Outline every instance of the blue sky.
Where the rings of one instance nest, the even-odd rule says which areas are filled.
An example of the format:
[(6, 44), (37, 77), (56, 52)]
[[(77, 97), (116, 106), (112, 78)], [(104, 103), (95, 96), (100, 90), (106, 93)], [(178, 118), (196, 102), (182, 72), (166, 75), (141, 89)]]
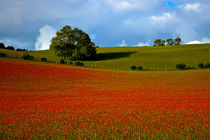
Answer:
[(152, 45), (153, 41), (158, 38), (164, 39), (171, 38), (181, 37), (184, 43), (210, 43), (210, 0), (141, 0), (58, 0), (0, 0), (0, 42), (2, 42), (6, 45), (12, 45), (16, 48), (25, 48), (33, 50), (48, 49), (51, 38), (54, 36), (56, 31), (60, 30), (63, 26), (68, 25), (82, 29), (89, 34), (92, 40), (99, 46), (137, 46)]

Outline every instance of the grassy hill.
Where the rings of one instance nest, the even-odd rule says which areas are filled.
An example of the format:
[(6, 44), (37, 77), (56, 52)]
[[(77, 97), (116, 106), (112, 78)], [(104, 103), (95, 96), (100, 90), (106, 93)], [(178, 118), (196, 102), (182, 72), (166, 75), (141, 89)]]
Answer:
[[(145, 69), (152, 70), (174, 70), (176, 64), (180, 63), (184, 63), (188, 66), (197, 67), (198, 63), (205, 63), (210, 62), (210, 44), (203, 44), (199, 45), (186, 45), (176, 46), (154, 47), (105, 47), (97, 49), (98, 56), (97, 60), (89, 61), (83, 61), (85, 66), (105, 69), (122, 70), (129, 70), (131, 65), (141, 66)], [(59, 61), (59, 57), (55, 56), (53, 51), (49, 50), (42, 51), (28, 51), (29, 54), (34, 56), (36, 60), (40, 60), (41, 57), (47, 57), (51, 61)], [(0, 49), (0, 53), (1, 52), (7, 53), (7, 56), (10, 57), (20, 58), (25, 52), (17, 52), (6, 50)]]

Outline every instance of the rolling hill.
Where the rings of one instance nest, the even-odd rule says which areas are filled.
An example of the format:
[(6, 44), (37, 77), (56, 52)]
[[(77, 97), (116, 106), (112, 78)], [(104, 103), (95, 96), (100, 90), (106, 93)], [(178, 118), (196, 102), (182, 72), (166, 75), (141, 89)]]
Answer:
[(153, 72), (149, 71), (133, 72), (111, 71), (91, 69), (79, 67), (38, 62), (4, 58), (0, 58), (0, 139), (209, 139), (209, 119), (210, 73), (209, 69), (182, 71), (165, 71)]
[[(139, 66), (143, 66), (144, 69), (149, 70), (175, 70), (175, 65), (180, 63), (184, 63), (188, 66), (193, 67), (197, 67), (198, 63), (205, 63), (210, 62), (210, 44), (201, 44), (199, 45), (186, 45), (176, 46), (154, 47), (103, 47), (97, 49), (97, 56), (98, 54), (97, 60), (83, 61), (86, 67), (90, 67), (103, 69), (122, 70), (130, 70), (130, 66), (133, 65)], [(45, 50), (41, 51), (32, 51), (26, 52), (35, 57), (35, 60), (40, 60), (41, 57), (47, 57), (48, 60), (52, 61), (59, 62), (59, 57), (55, 56), (53, 50)], [(18, 52), (0, 49), (0, 52), (8, 53), (7, 54), (8, 57), (20, 58), (25, 52)]]

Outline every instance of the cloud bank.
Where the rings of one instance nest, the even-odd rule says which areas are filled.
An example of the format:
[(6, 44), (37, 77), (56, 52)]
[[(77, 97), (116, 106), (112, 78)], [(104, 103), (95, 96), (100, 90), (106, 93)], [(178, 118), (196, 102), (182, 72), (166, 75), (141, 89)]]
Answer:
[(163, 39), (181, 37), (184, 44), (196, 40), (202, 42), (203, 38), (210, 38), (210, 9), (209, 11), (210, 4), (210, 0), (128, 0), (60, 0), (59, 3), (54, 0), (38, 0), (34, 1), (24, 0), (19, 1), (15, 0), (0, 0), (0, 10), (1, 8), (0, 17), (1, 21), (0, 28), (0, 38), (4, 43), (6, 40), (12, 40), (12, 42), (21, 42), (18, 47), (26, 47), (29, 49), (48, 49), (53, 32), (60, 30), (63, 26), (68, 25), (82, 29), (90, 35), (92, 40), (96, 43), (97, 46), (115, 46), (123, 44), (122, 40), (126, 40), (125, 45), (132, 46), (140, 42), (144, 42), (151, 45), (155, 39), (159, 38)]
[(35, 45), (35, 49), (38, 50), (44, 50), (49, 49), (51, 39), (55, 36), (56, 32), (56, 31), (57, 30), (52, 27), (48, 25), (43, 26), (42, 28), (40, 28), (39, 32), (40, 30), (40, 34), (37, 38)]

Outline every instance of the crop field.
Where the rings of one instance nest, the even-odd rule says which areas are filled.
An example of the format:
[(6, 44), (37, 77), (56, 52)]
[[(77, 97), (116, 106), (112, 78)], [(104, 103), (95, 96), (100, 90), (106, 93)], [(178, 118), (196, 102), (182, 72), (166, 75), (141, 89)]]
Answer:
[(98, 139), (210, 139), (210, 85), (210, 69), (178, 71), (169, 71), (151, 72), (147, 71), (139, 72), (126, 72), (97, 70), (71, 66), (29, 61), (0, 58), (0, 139)]
[[(197, 68), (199, 63), (210, 63), (210, 44), (198, 44), (194, 45), (169, 46), (151, 47), (105, 47), (97, 49), (97, 59), (90, 61), (83, 61), (86, 67), (114, 70), (130, 70), (130, 65), (142, 66), (144, 70), (164, 71), (167, 70), (176, 70), (175, 66), (180, 63), (184, 63), (188, 66), (192, 67)], [(59, 62), (59, 57), (54, 54), (54, 51), (50, 50), (35, 51), (21, 52), (17, 52), (1, 49), (0, 51), (5, 53), (9, 56), (7, 57), (20, 58), (23, 54), (28, 53), (36, 58), (34, 59), (39, 61), (41, 57), (46, 57), (50, 61), (54, 61)]]

